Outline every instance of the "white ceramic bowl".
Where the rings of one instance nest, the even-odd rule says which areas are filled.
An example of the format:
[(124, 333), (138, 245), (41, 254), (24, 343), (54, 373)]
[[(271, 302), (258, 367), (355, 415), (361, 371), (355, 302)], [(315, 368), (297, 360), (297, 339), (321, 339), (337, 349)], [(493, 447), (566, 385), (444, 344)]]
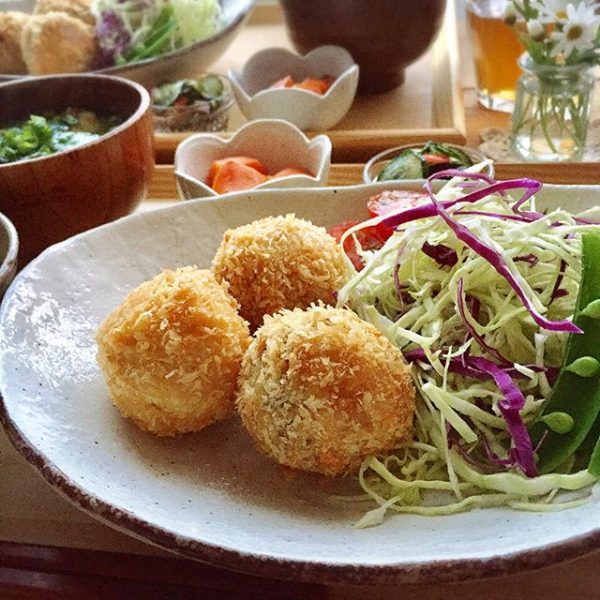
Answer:
[[(287, 120), (304, 130), (323, 130), (331, 128), (341, 120), (351, 107), (356, 93), (359, 75), (359, 68), (348, 51), (338, 46), (320, 46), (302, 57), (282, 48), (268, 48), (254, 54), (245, 64), (241, 72), (230, 71), (229, 76), (235, 96), (241, 111), (249, 120), (261, 118), (279, 118)], [(307, 77), (331, 76), (336, 80), (325, 94), (320, 95), (304, 90), (291, 88), (275, 89), (267, 89), (275, 82), (289, 74), (294, 80), (300, 81)]]
[[(148, 435), (121, 417), (112, 404), (96, 361), (95, 329), (108, 312), (122, 301), (127, 292), (165, 268), (194, 264), (207, 269), (225, 230), (266, 216), (292, 213), (326, 227), (343, 220), (363, 218), (366, 199), (378, 191), (408, 187), (401, 182), (352, 187), (255, 191), (178, 204), (165, 209), (126, 218), (78, 236), (49, 249), (21, 272), (10, 287), (0, 310), (0, 416), (10, 440), (57, 490), (91, 515), (126, 532), (183, 555), (228, 568), (271, 577), (354, 584), (434, 582), (486, 577), (539, 567), (590, 552), (600, 545), (600, 498), (566, 511), (540, 513), (492, 508), (439, 517), (412, 515), (390, 516), (382, 526), (360, 530), (351, 526), (365, 511), (363, 504), (335, 502), (331, 494), (357, 493), (358, 485), (342, 479), (329, 479), (302, 473), (287, 479), (274, 462), (259, 453), (238, 420), (231, 419), (194, 434), (168, 439)], [(539, 208), (563, 205), (575, 212), (600, 205), (600, 186), (546, 186), (538, 195)], [(592, 587), (587, 598), (597, 597)]]
[[(422, 143), (414, 143), (399, 146), (383, 151), (375, 155), (364, 165), (363, 172), (363, 181), (368, 184), (376, 182), (379, 173), (387, 163), (394, 159), (407, 149), (419, 150), (425, 145)], [(444, 144), (447, 146), (455, 148), (464, 152), (470, 157), (474, 164), (479, 163), (489, 159), (483, 153), (476, 149), (471, 148), (455, 144)], [(494, 165), (491, 161), (484, 169), (484, 173), (491, 177), (494, 177)]]
[(179, 194), (182, 198), (187, 199), (219, 195), (205, 183), (212, 162), (230, 156), (248, 156), (257, 159), (264, 164), (270, 174), (287, 167), (293, 167), (305, 170), (313, 175), (294, 175), (270, 180), (253, 188), (255, 189), (306, 187), (325, 186), (329, 175), (332, 147), (330, 139), (325, 135), (319, 135), (310, 140), (295, 126), (282, 120), (268, 119), (251, 122), (242, 127), (228, 140), (213, 134), (203, 133), (190, 136), (178, 146), (175, 155), (175, 172)]
[(19, 242), (17, 231), (13, 224), (4, 214), (0, 213), (0, 301), (16, 273)]

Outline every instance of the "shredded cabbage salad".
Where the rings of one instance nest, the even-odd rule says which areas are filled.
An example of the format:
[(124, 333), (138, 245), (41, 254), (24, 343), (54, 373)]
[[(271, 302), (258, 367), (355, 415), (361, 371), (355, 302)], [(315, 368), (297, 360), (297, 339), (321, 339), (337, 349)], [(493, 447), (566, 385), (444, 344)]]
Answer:
[(218, 29), (221, 18), (221, 7), (218, 0), (94, 0), (92, 8), (97, 24), (96, 29), (99, 51), (96, 63), (97, 68), (105, 67), (148, 59), (164, 53), (176, 50), (213, 35)]
[[(542, 213), (536, 210), (534, 193), (541, 185), (531, 180), (496, 183), (482, 175), (446, 170), (431, 177), (427, 184), (432, 202), (395, 215), (374, 218), (349, 229), (341, 241), (351, 236), (366, 265), (338, 292), (338, 306), (347, 305), (385, 334), (413, 365), (413, 378), (418, 391), (413, 442), (384, 458), (371, 457), (360, 467), (359, 480), (365, 494), (354, 499), (369, 499), (379, 505), (364, 516), (356, 526), (363, 527), (380, 523), (388, 510), (425, 515), (446, 515), (477, 507), (502, 505), (524, 510), (549, 511), (575, 506), (589, 501), (596, 477), (570, 460), (556, 472), (538, 475), (535, 462), (535, 451), (527, 429), (537, 420), (559, 372), (569, 332), (580, 331), (572, 322), (581, 275), (581, 232), (598, 226), (560, 209)], [(360, 229), (381, 223), (398, 228), (379, 251), (363, 251), (353, 234)], [(432, 193), (432, 179), (454, 177), (437, 193)], [(569, 427), (568, 415), (556, 413), (554, 427)]]

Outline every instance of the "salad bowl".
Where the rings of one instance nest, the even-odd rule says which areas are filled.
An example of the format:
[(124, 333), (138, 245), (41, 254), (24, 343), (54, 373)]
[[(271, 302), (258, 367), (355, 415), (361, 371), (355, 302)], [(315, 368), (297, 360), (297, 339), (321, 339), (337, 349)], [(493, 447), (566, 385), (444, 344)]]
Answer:
[[(117, 305), (127, 292), (163, 269), (193, 264), (207, 268), (225, 230), (262, 217), (292, 213), (324, 226), (363, 216), (366, 199), (378, 191), (405, 188), (402, 183), (380, 183), (352, 187), (253, 191), (187, 202), (168, 208), (129, 217), (78, 236), (50, 248), (18, 275), (0, 308), (0, 365), (1, 419), (10, 440), (56, 490), (88, 514), (127, 533), (184, 556), (257, 575), (328, 583), (367, 584), (433, 582), (478, 578), (540, 567), (588, 553), (600, 545), (600, 503), (597, 498), (566, 511), (538, 513), (496, 507), (437, 517), (398, 515), (365, 530), (352, 527), (364, 511), (355, 503), (340, 502), (333, 496), (348, 493), (349, 481), (301, 474), (286, 479), (275, 465), (254, 450), (250, 438), (234, 419), (185, 437), (170, 439), (150, 437), (121, 418), (111, 403), (95, 358), (94, 331), (107, 312)], [(538, 195), (539, 208), (564, 206), (574, 213), (600, 205), (600, 186), (546, 186)]]
[[(92, 72), (123, 77), (139, 82), (148, 88), (167, 81), (191, 78), (204, 71), (222, 55), (233, 41), (248, 17), (255, 0), (220, 0), (222, 15), (218, 30), (208, 37), (177, 50), (164, 53), (158, 56), (122, 65), (96, 69)], [(31, 13), (35, 5), (35, 0), (9, 0), (0, 4), (0, 11), (15, 11)], [(20, 78), (22, 75), (4, 75), (0, 73), (0, 81)]]

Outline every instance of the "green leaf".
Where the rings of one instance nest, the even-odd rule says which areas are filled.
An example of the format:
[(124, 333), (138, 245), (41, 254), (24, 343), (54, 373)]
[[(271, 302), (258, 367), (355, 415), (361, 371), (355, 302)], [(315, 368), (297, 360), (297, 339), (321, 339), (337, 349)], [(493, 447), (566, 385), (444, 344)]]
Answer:
[(534, 445), (538, 444), (543, 436), (546, 436), (538, 451), (538, 467), (541, 473), (547, 473), (554, 470), (578, 450), (590, 432), (594, 428), (600, 412), (600, 379), (598, 375), (590, 377), (582, 377), (566, 368), (582, 358), (600, 359), (600, 320), (594, 319), (582, 314), (584, 309), (591, 303), (600, 299), (600, 233), (591, 231), (582, 234), (582, 273), (576, 310), (573, 321), (583, 330), (583, 334), (569, 334), (563, 365), (550, 397), (544, 408), (542, 417), (557, 412), (564, 412), (572, 417), (574, 424), (572, 429), (566, 433), (560, 434), (548, 429), (545, 423), (539, 421), (531, 427), (531, 435)]

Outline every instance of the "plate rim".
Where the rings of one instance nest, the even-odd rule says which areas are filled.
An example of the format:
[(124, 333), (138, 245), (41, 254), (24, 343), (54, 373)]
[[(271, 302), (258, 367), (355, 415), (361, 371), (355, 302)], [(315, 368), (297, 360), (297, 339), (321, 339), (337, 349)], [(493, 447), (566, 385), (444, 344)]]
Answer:
[[(600, 549), (600, 526), (577, 537), (535, 548), (482, 558), (467, 558), (374, 565), (355, 563), (336, 564), (330, 562), (298, 560), (226, 548), (193, 538), (176, 534), (109, 503), (89, 492), (67, 475), (40, 451), (31, 444), (10, 416), (0, 389), (0, 421), (11, 444), (34, 468), (56, 492), (91, 517), (126, 534), (183, 557), (227, 569), (270, 578), (331, 585), (382, 585), (428, 583), (447, 583), (494, 577), (542, 568), (580, 557)], [(74, 239), (88, 236), (97, 230), (109, 227), (109, 223), (54, 245), (46, 250), (23, 270), (12, 283), (4, 298), (9, 298), (21, 278), (43, 258), (58, 251)], [(195, 203), (218, 202), (244, 196), (248, 192), (239, 192), (222, 199), (204, 198), (191, 201)], [(353, 186), (341, 186), (337, 189), (360, 188), (386, 188), (381, 184), (361, 184)], [(143, 218), (144, 213), (137, 213), (120, 219), (121, 222)], [(182, 204), (178, 203), (152, 212), (166, 212), (177, 209)], [(319, 189), (331, 191), (336, 188), (305, 188), (313, 193)], [(279, 193), (283, 190), (264, 190), (262, 194)], [(582, 187), (564, 184), (548, 187)]]

